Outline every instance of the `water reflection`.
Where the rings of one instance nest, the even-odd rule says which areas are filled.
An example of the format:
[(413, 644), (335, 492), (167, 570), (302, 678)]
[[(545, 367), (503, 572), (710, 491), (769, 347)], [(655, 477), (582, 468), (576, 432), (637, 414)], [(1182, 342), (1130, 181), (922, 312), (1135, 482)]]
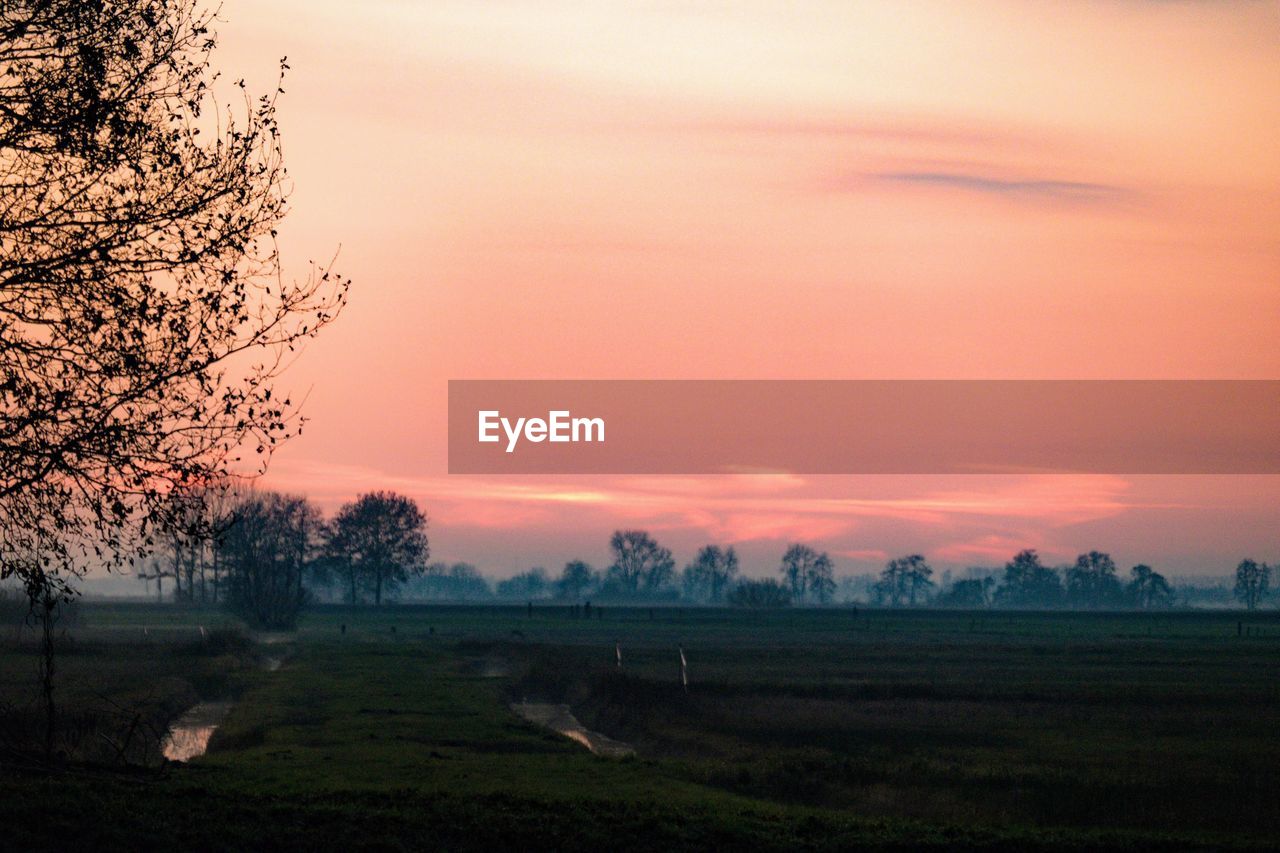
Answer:
[(204, 702), (196, 705), (180, 716), (171, 726), (163, 741), (162, 752), (164, 758), (171, 761), (186, 762), (204, 754), (213, 733), (225, 718), (230, 710), (232, 702)]
[(581, 744), (597, 755), (612, 757), (624, 757), (634, 754), (634, 749), (628, 744), (614, 740), (602, 734), (588, 730), (574, 717), (568, 705), (560, 704), (521, 702), (510, 706), (517, 714), (528, 721), (556, 732)]

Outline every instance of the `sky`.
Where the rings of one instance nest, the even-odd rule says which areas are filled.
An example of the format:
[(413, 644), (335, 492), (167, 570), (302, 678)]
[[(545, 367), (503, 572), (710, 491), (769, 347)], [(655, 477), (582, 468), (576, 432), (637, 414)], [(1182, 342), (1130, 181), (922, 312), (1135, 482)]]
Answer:
[(266, 91), (279, 56), (289, 56), (281, 121), (294, 194), (280, 240), (291, 275), (331, 256), (354, 283), (348, 309), (292, 366), (280, 386), (307, 397), (305, 433), (277, 453), (263, 486), (308, 494), (329, 510), (371, 488), (392, 488), (417, 498), (430, 517), (432, 558), (469, 561), (498, 576), (581, 557), (603, 566), (612, 529), (645, 526), (685, 562), (707, 541), (738, 546), (747, 574), (770, 574), (789, 541), (805, 541), (833, 554), (839, 574), (875, 571), (890, 557), (920, 551), (940, 568), (1001, 564), (1019, 548), (1038, 547), (1055, 563), (1095, 547), (1113, 552), (1122, 567), (1145, 561), (1172, 575), (1226, 574), (1242, 556), (1280, 560), (1280, 477), (969, 476), (467, 477), (446, 474), (447, 380), (484, 378), (1169, 379), (1280, 378), (1280, 4), (1239, 0), (1105, 0), (986, 2), (521, 2), (229, 0), (222, 7), (217, 67)]

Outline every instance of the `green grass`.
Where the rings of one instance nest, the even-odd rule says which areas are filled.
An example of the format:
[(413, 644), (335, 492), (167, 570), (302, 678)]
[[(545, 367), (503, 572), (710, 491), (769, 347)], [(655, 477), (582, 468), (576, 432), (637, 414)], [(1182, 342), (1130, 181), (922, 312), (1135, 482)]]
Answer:
[[(562, 609), (424, 607), (313, 610), (286, 644), (267, 647), (288, 659), (276, 673), (254, 668), (251, 655), (192, 649), (192, 626), (220, 624), (217, 612), (139, 605), (87, 604), (63, 673), (69, 703), (81, 680), (124, 694), (160, 684), (169, 699), (240, 697), (205, 758), (160, 772), (121, 772), (79, 762), (55, 775), (13, 766), (0, 781), (0, 819), (13, 848), (196, 849), (708, 849), (846, 849), (851, 846), (1015, 849), (1268, 847), (1280, 832), (1280, 810), (1273, 808), (1280, 778), (1280, 620), (1249, 616), (1250, 637), (1237, 637), (1237, 614), (1003, 614), (800, 611), (770, 613), (606, 607), (602, 619), (572, 619)], [(518, 719), (507, 704), (524, 697), (569, 702), (586, 725), (638, 746), (637, 758), (607, 761)], [(6, 695), (20, 695), (31, 653), (11, 646), (0, 653), (0, 682)], [(678, 643), (690, 658), (689, 693), (678, 685)], [(487, 661), (509, 667), (507, 678), (485, 677)], [(623, 646), (624, 670), (614, 668), (614, 642)], [(145, 625), (153, 641), (136, 640)]]

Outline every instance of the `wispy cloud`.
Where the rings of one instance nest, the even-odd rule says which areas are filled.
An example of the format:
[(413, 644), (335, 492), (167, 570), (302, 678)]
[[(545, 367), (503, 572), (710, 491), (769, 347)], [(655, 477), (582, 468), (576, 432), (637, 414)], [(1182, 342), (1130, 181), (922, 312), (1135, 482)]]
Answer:
[(1128, 190), (1115, 184), (1055, 179), (1018, 179), (993, 177), (972, 173), (945, 171), (894, 171), (875, 174), (876, 181), (900, 184), (939, 187), (990, 195), (1054, 200), (1091, 202), (1116, 200), (1128, 194)]
[(803, 478), (792, 475), (691, 478), (554, 478), (514, 481), (502, 478), (425, 476), (408, 478), (357, 466), (283, 460), (270, 474), (272, 487), (307, 491), (328, 509), (370, 487), (392, 488), (421, 500), (442, 530), (468, 528), (513, 534), (518, 531), (642, 525), (658, 531), (733, 543), (803, 541), (825, 543), (837, 551), (862, 554), (867, 547), (848, 538), (858, 531), (871, 537), (898, 529), (932, 531), (933, 543), (964, 543), (995, 528), (1018, 533), (998, 547), (1006, 551), (1018, 541), (1037, 541), (1042, 532), (1116, 516), (1134, 508), (1125, 479), (1107, 476), (1033, 476), (998, 478), (967, 487), (908, 489), (896, 493), (874, 489), (860, 496), (850, 496), (828, 478)]

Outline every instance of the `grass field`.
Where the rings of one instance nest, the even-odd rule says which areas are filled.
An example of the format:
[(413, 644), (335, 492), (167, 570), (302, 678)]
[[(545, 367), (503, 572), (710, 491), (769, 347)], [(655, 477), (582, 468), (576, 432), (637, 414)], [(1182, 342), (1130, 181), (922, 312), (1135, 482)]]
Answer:
[[(63, 713), (80, 728), (63, 771), (50, 773), (8, 756), (0, 805), (6, 847), (28, 849), (112, 848), (275, 849), (843, 849), (851, 846), (1015, 849), (1272, 847), (1280, 834), (1280, 627), (1277, 614), (1058, 614), (804, 610), (769, 612), (609, 608), (584, 620), (561, 608), (401, 607), (312, 610), (296, 634), (240, 643), (220, 613), (155, 605), (87, 603), (70, 633), (60, 672)], [(105, 763), (112, 753), (84, 745), (106, 740), (122, 709), (144, 709), (152, 732), (199, 698), (237, 701), (206, 755), (190, 764), (122, 770)], [(636, 757), (609, 760), (517, 718), (508, 705), (525, 700), (568, 703), (584, 725), (635, 746)], [(0, 684), (11, 730), (28, 726), (34, 689), (34, 650), (10, 640), (0, 653)], [(679, 646), (689, 659), (689, 689), (680, 686)], [(285, 660), (275, 672), (260, 665), (269, 656)]]

